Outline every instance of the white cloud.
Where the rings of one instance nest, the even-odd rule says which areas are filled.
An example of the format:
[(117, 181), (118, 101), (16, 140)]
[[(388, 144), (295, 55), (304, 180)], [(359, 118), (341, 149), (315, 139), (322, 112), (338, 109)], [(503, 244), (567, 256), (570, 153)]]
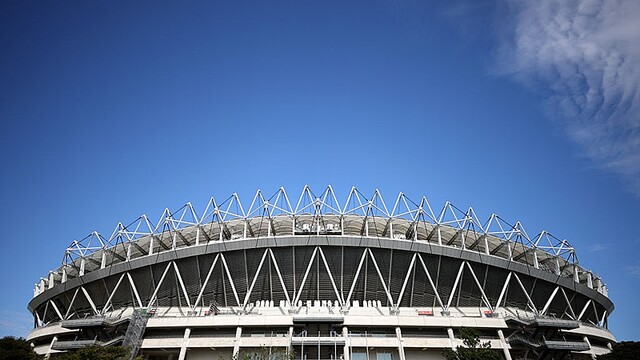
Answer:
[(591, 245), (587, 248), (588, 252), (600, 252), (608, 249), (608, 248), (607, 244), (596, 243)]
[(628, 271), (632, 276), (640, 278), (640, 266), (638, 265), (634, 266), (628, 267)]
[(514, 0), (507, 3), (510, 21), (505, 27), (506, 32), (501, 46), (499, 72), (511, 76), (547, 96), (549, 111), (564, 120), (563, 126), (569, 137), (581, 147), (586, 155), (601, 167), (620, 176), (634, 194), (640, 195), (640, 0), (544, 0), (538, 1)]

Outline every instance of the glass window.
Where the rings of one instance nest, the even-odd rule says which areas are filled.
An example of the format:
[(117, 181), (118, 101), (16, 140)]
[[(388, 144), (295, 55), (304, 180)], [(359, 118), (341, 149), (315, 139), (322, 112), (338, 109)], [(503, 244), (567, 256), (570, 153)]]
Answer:
[(392, 354), (390, 353), (378, 352), (376, 355), (376, 360), (392, 360)]
[(352, 355), (351, 359), (354, 360), (367, 360), (367, 358), (366, 353), (362, 352), (353, 352)]

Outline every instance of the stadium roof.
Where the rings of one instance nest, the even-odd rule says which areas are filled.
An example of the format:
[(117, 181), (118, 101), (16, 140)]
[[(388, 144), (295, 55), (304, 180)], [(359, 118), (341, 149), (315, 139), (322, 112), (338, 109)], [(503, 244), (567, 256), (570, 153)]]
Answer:
[(433, 245), (457, 248), (463, 251), (473, 251), (528, 265), (561, 276), (571, 278), (607, 296), (607, 289), (601, 279), (588, 270), (579, 266), (575, 250), (566, 240), (558, 238), (545, 230), (531, 237), (518, 220), (513, 225), (494, 213), (485, 221), (480, 221), (472, 207), (464, 211), (448, 202), (436, 212), (425, 196), (415, 201), (400, 193), (392, 202), (386, 203), (378, 189), (368, 198), (353, 186), (344, 202), (339, 201), (330, 185), (320, 194), (316, 194), (306, 185), (299, 196), (293, 202), (283, 187), (268, 197), (259, 189), (247, 208), (235, 193), (220, 202), (212, 197), (199, 215), (189, 202), (174, 212), (166, 208), (157, 222), (152, 222), (145, 214), (126, 225), (119, 223), (108, 238), (95, 231), (81, 240), (72, 242), (66, 249), (61, 266), (35, 285), (34, 297), (57, 283), (121, 262), (183, 247), (202, 245), (212, 241), (231, 241), (239, 239), (300, 235), (309, 235), (377, 237), (422, 242)]

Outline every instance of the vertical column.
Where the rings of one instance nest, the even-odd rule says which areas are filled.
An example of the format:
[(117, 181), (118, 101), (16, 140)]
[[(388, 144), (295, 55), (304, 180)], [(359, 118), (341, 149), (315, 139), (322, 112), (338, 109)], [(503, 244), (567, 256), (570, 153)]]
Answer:
[(188, 326), (185, 330), (181, 347), (178, 360), (184, 360), (186, 357), (186, 353), (188, 348), (189, 338), (191, 330)]
[(240, 346), (240, 342), (242, 333), (242, 328), (237, 326), (236, 335), (234, 346), (232, 359), (233, 358), (234, 359), (238, 358), (239, 350)]
[(455, 351), (456, 345), (454, 333), (452, 328), (447, 328), (447, 332), (450, 340), (451, 345), (451, 349)]
[(400, 327), (395, 327), (395, 330), (398, 341), (398, 349), (400, 360), (406, 360), (403, 344), (403, 340)]
[(294, 330), (293, 326), (290, 326), (288, 332), (288, 336), (289, 342), (288, 340), (287, 356), (290, 357), (292, 353), (292, 346), (293, 330)]
[(250, 220), (246, 219), (244, 220), (243, 233), (243, 238), (247, 239), (248, 221)]
[(351, 351), (350, 350), (351, 346), (350, 342), (350, 338), (348, 332), (348, 328), (345, 326), (343, 326), (342, 335), (345, 341), (344, 350), (343, 352), (345, 360), (350, 360)]
[(489, 243), (488, 242), (488, 237), (485, 233), (485, 235), (483, 235), (484, 244), (485, 252), (486, 255), (490, 255)]
[(509, 350), (509, 346), (504, 336), (503, 331), (499, 329), (498, 331), (497, 329), (498, 336), (499, 336), (503, 351), (504, 355), (506, 360), (512, 360)]
[(55, 283), (54, 273), (52, 272), (50, 272), (49, 275), (48, 285), (48, 289), (50, 289), (54, 287)]

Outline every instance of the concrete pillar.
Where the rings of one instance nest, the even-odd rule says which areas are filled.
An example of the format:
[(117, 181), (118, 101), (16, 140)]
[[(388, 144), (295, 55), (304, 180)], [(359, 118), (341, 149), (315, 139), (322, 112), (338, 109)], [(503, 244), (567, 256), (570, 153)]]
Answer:
[(447, 332), (450, 340), (451, 345), (451, 349), (454, 350), (456, 349), (456, 345), (454, 333), (452, 328), (447, 328)]
[(342, 335), (345, 341), (344, 350), (343, 352), (345, 360), (350, 360), (351, 351), (350, 350), (351, 345), (350, 342), (350, 338), (348, 332), (348, 328), (344, 325), (343, 328)]
[(499, 329), (498, 331), (497, 329), (498, 336), (499, 336), (503, 351), (504, 355), (506, 360), (512, 360), (509, 350), (509, 346), (504, 336), (503, 331)]
[(188, 348), (189, 338), (191, 330), (190, 328), (186, 328), (184, 333), (183, 340), (182, 342), (178, 360), (184, 360), (186, 357), (187, 350)]
[(288, 340), (289, 338), (288, 344), (287, 353), (288, 357), (290, 355), (292, 350), (292, 346), (293, 330), (294, 330), (293, 326), (290, 326), (288, 332)]
[(240, 346), (240, 342), (242, 334), (242, 329), (241, 327), (237, 327), (236, 334), (232, 358), (238, 358), (239, 350)]
[(395, 327), (395, 330), (398, 341), (398, 349), (400, 360), (406, 360), (403, 344), (403, 341), (400, 327)]

